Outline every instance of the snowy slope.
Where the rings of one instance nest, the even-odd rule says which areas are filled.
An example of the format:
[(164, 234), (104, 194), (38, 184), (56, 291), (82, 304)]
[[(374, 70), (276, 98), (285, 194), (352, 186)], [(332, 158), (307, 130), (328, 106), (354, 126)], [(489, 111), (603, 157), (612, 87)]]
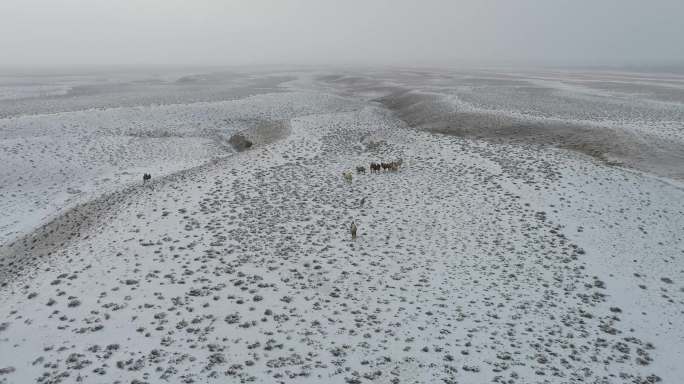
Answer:
[[(226, 119), (284, 121), (289, 128), (287, 137), (162, 178), (147, 186), (136, 185), (92, 201), (77, 212), (57, 219), (59, 226), (4, 249), (0, 268), (5, 279), (0, 290), (0, 383), (33, 382), (264, 382), (397, 383), (402, 382), (623, 383), (678, 382), (684, 375), (684, 328), (679, 320), (684, 306), (684, 191), (676, 184), (630, 170), (608, 166), (583, 154), (530, 144), (509, 145), (416, 131), (376, 103), (329, 94), (303, 76), (293, 92), (259, 96), (215, 106)], [(373, 161), (387, 161), (402, 158), (404, 163), (398, 172), (355, 174), (350, 185), (341, 173)], [(348, 228), (353, 219), (359, 227), (359, 237), (352, 241)], [(144, 126), (163, 120), (152, 115)]]

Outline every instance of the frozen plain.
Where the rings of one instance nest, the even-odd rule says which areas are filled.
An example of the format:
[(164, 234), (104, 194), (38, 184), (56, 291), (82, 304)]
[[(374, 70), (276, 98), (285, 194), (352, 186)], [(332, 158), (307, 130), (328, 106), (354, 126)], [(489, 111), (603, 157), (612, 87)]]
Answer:
[[(680, 177), (684, 130), (684, 79), (676, 75), (584, 72), (424, 71), (359, 71), (172, 74), (150, 78), (140, 75), (55, 78), (50, 85), (5, 80), (0, 107), (1, 180), (0, 317), (0, 383), (200, 382), (555, 383), (679, 383), (684, 376), (684, 324), (684, 193)], [(355, 174), (350, 185), (340, 175), (358, 165), (403, 158), (399, 172)], [(256, 142), (255, 148), (236, 154), (226, 141), (234, 132), (244, 132)], [(352, 219), (359, 225), (359, 237), (352, 242), (347, 231)], [(142, 186), (141, 173), (152, 172), (153, 182)]]

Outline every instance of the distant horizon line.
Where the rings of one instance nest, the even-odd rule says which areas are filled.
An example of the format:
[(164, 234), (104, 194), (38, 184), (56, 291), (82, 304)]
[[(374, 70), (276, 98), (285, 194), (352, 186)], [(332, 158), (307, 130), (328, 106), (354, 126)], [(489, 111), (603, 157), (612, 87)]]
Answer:
[(506, 61), (497, 62), (491, 61), (466, 61), (450, 63), (394, 63), (313, 63), (309, 64), (299, 63), (211, 63), (199, 64), (195, 63), (159, 64), (148, 63), (86, 64), (25, 65), (0, 65), (0, 74), (45, 74), (51, 72), (57, 74), (64, 74), (75, 71), (100, 73), (105, 72), (134, 71), (162, 70), (167, 71), (206, 70), (227, 70), (231, 69), (242, 70), (251, 68), (258, 69), (341, 69), (381, 68), (406, 69), (447, 69), (451, 70), (518, 69), (592, 70), (623, 70), (640, 72), (645, 71), (668, 72), (684, 74), (684, 60), (679, 61), (654, 62), (596, 63), (566, 63)]

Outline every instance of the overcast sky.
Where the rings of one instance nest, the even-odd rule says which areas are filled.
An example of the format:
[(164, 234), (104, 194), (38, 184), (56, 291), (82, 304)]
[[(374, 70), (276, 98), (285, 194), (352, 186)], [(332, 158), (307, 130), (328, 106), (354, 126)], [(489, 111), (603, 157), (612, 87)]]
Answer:
[(501, 63), (591, 65), (684, 62), (684, 0), (371, 0), (0, 0), (0, 67), (30, 67), (108, 65), (229, 65), (260, 64), (352, 64), (437, 65), (457, 63)]

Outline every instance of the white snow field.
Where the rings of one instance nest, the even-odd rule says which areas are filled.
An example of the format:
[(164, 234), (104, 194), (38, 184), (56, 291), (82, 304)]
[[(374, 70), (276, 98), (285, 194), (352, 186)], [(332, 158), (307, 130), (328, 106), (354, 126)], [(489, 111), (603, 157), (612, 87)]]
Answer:
[[(684, 188), (672, 166), (681, 154), (683, 98), (678, 100), (681, 83), (666, 77), (664, 83), (672, 97), (651, 103), (625, 94), (622, 89), (577, 91), (580, 74), (516, 73), (514, 88), (550, 87), (539, 98), (528, 97), (526, 107), (494, 105), (506, 91), (516, 103), (523, 103), (497, 74), (365, 72), (356, 75), (303, 72), (229, 76), (223, 88), (204, 94), (200, 88), (180, 102), (166, 102), (173, 97), (145, 86), (121, 97), (125, 104), (101, 91), (96, 108), (80, 108), (68, 95), (12, 105), (11, 113), (0, 120), (0, 383), (681, 383), (684, 378)], [(484, 123), (467, 127), (468, 135), (424, 117), (432, 112), (455, 124), (454, 109), (475, 108), (464, 95), (496, 94), (480, 104), (481, 118), (491, 122), (492, 115), (541, 123), (569, 119), (568, 110), (528, 116), (522, 112), (550, 103), (547, 93), (562, 92), (566, 99), (585, 100), (588, 96), (611, 106), (630, 101), (651, 121), (650, 129), (637, 119), (623, 124), (589, 116), (571, 118), (590, 121), (594, 131), (624, 132), (630, 144), (639, 130), (651, 129), (634, 149), (652, 148), (663, 137), (671, 137), (662, 157), (636, 156), (622, 151), (620, 163), (582, 142), (571, 147), (553, 140), (533, 140), (523, 132), (521, 140), (484, 129), (481, 137), (471, 131)], [(237, 131), (255, 143), (248, 151), (235, 152), (227, 139)], [(368, 163), (403, 159), (398, 171), (368, 172)], [(631, 75), (624, 82), (632, 85), (653, 80)], [(406, 94), (439, 95), (405, 102)], [(353, 220), (359, 231), (354, 241), (348, 230)], [(143, 184), (141, 173), (152, 172), (152, 182)], [(592, 74), (606, 81), (619, 74)], [(350, 184), (341, 173), (354, 171)]]

